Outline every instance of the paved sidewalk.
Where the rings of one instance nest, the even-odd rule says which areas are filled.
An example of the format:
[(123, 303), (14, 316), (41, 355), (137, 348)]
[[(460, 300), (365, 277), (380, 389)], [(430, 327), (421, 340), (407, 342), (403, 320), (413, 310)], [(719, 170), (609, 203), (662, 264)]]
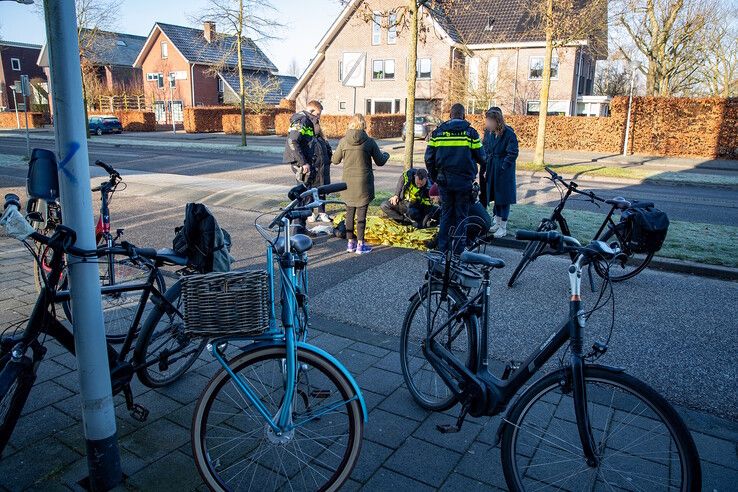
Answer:
[[(435, 430), (436, 424), (454, 423), (455, 410), (442, 414), (431, 414), (416, 407), (404, 386), (400, 370), (397, 337), (372, 331), (362, 326), (346, 324), (324, 316), (315, 316), (314, 343), (338, 357), (356, 377), (364, 393), (370, 412), (360, 461), (345, 490), (505, 490), (505, 485), (500, 463), (499, 448), (493, 446), (499, 418), (468, 419), (461, 433), (442, 435)], [(80, 490), (78, 483), (86, 473), (75, 360), (53, 343), (48, 343), (49, 353), (40, 368), (39, 378), (0, 466), (0, 490)], [(136, 401), (149, 408), (151, 414), (147, 423), (138, 423), (128, 416), (121, 397), (116, 397), (119, 439), (124, 471), (128, 478), (121, 490), (203, 490), (191, 457), (189, 430), (195, 399), (219, 366), (205, 353), (185, 378), (166, 388), (152, 391), (135, 382)], [(704, 490), (732, 491), (738, 481), (738, 460), (736, 456), (738, 424), (680, 407), (700, 450), (703, 462)], [(0, 283), (5, 287), (0, 293), (0, 327), (27, 316), (34, 291), (28, 255), (17, 242), (0, 237)]]

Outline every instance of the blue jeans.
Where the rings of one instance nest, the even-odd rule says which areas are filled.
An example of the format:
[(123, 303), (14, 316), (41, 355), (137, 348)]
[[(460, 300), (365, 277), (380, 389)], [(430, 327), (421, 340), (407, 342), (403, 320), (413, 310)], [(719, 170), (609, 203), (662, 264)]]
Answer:
[(507, 221), (509, 216), (511, 206), (509, 204), (505, 205), (499, 205), (495, 204), (493, 207), (494, 216), (500, 217), (503, 221)]
[(468, 190), (463, 191), (447, 190), (440, 187), (441, 207), (441, 214), (438, 238), (438, 250), (445, 252), (455, 243), (454, 253), (460, 254), (464, 250), (466, 237), (466, 220), (468, 216), (471, 203), (471, 196)]

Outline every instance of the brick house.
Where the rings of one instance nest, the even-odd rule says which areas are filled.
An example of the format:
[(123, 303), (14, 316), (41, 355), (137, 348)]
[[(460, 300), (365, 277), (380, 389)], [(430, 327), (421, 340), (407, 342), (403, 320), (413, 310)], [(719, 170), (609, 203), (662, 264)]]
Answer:
[[(159, 122), (166, 122), (172, 113), (176, 122), (182, 121), (184, 106), (208, 106), (238, 102), (237, 54), (233, 48), (237, 38), (217, 33), (215, 22), (204, 22), (203, 30), (156, 22), (133, 65), (143, 70), (144, 78), (144, 89), (147, 99), (151, 101)], [(296, 78), (277, 75), (277, 68), (251, 39), (245, 38), (242, 47), (242, 57), (245, 76), (253, 80), (264, 80), (271, 78), (277, 82), (276, 88), (265, 97), (265, 104), (276, 104), (285, 96), (296, 82)]]
[[(11, 86), (20, 85), (20, 75), (28, 75), (29, 79), (42, 79), (45, 87), (47, 78), (42, 68), (37, 65), (37, 61), (41, 49), (39, 45), (5, 41), (0, 41), (0, 111), (15, 111), (16, 107)], [(46, 103), (34, 87), (34, 93), (31, 98), (33, 103)], [(16, 99), (19, 111), (24, 109), (22, 95), (16, 93)]]
[[(461, 100), (471, 113), (480, 113), (493, 104), (499, 106), (507, 113), (538, 114), (538, 99), (545, 47), (543, 34), (530, 27), (529, 15), (517, 1), (497, 0), (481, 0), (474, 8), (452, 7), (449, 11), (420, 9), (425, 24), (431, 26), (424, 42), (419, 42), (416, 93), (416, 114), (439, 113), (446, 102)], [(327, 113), (403, 113), (406, 104), (407, 66), (407, 33), (392, 27), (396, 20), (380, 15), (402, 4), (396, 0), (376, 0), (370, 5), (379, 12), (367, 12), (361, 0), (350, 0), (317, 46), (317, 52), (310, 64), (288, 96), (300, 108), (310, 99), (322, 100)], [(577, 114), (580, 97), (592, 94), (596, 60), (603, 57), (594, 51), (586, 40), (575, 41), (555, 50), (548, 113), (570, 115)], [(345, 86), (351, 77), (358, 87)]]

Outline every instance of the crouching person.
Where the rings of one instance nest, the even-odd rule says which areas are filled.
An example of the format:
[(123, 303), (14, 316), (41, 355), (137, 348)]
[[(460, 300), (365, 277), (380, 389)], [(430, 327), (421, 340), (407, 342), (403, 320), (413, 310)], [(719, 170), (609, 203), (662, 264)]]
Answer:
[(404, 225), (411, 225), (416, 228), (422, 228), (426, 217), (434, 212), (434, 207), (429, 197), (430, 184), (427, 171), (423, 169), (409, 169), (403, 173), (398, 182), (394, 195), (380, 205), (382, 210), (391, 220)]

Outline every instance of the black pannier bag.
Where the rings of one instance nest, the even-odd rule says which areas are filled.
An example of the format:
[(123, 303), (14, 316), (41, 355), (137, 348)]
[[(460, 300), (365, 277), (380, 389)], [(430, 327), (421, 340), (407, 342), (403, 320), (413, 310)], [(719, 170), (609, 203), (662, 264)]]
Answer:
[(216, 219), (204, 204), (194, 203), (187, 203), (185, 210), (185, 217), (183, 226), (176, 228), (173, 243), (173, 248), (175, 252), (188, 258), (189, 265), (200, 273), (221, 272), (226, 272), (230, 270), (230, 265), (233, 260), (229, 253), (231, 246), (231, 239), (229, 233), (225, 230), (220, 228)]
[(623, 213), (621, 217), (621, 223), (626, 223), (627, 239), (628, 245), (632, 252), (637, 253), (647, 253), (656, 252), (660, 250), (667, 235), (669, 224), (669, 220), (666, 213), (652, 206), (646, 207), (639, 206), (638, 202), (634, 202), (632, 206)]

